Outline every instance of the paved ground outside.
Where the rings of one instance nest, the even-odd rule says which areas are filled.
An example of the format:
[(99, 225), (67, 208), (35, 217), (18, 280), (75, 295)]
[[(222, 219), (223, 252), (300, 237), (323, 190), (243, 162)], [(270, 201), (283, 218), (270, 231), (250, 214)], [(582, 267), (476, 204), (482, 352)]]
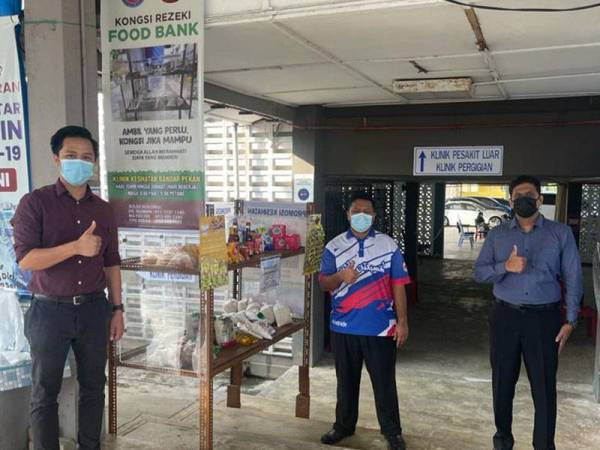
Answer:
[[(397, 377), (404, 434), (410, 449), (449, 450), (474, 450), (491, 449), (491, 437), (494, 431), (492, 416), (490, 372), (488, 358), (487, 313), (491, 303), (491, 288), (471, 282), (472, 262), (425, 259), (420, 262), (421, 302), (410, 307), (410, 340), (398, 356)], [(215, 448), (220, 450), (325, 449), (319, 442), (320, 435), (329, 429), (334, 417), (336, 382), (331, 358), (325, 358), (311, 373), (311, 420), (295, 419), (293, 415), (297, 385), (297, 370), (293, 368), (277, 381), (245, 380), (242, 409), (228, 409), (223, 405), (226, 376), (215, 381)], [(119, 434), (116, 439), (108, 438), (105, 449), (193, 449), (198, 447), (197, 387), (195, 380), (169, 377), (122, 368), (119, 372)], [(558, 391), (559, 406), (556, 446), (561, 450), (600, 449), (600, 405), (594, 403), (591, 384), (595, 344), (586, 336), (585, 327), (579, 327), (561, 356)], [(341, 448), (373, 450), (386, 449), (385, 442), (379, 433), (369, 379), (365, 371), (362, 385), (359, 427), (355, 436), (341, 442)], [(514, 430), (517, 443), (514, 450), (531, 449), (533, 410), (526, 373), (522, 371), (514, 404)]]

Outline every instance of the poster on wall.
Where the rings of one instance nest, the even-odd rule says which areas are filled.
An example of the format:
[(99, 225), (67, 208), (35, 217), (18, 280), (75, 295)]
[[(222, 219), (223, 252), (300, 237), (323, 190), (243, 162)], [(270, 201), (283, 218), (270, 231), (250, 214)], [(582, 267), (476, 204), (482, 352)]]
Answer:
[(25, 290), (30, 275), (22, 272), (16, 263), (10, 221), (22, 196), (30, 191), (26, 134), (25, 108), (21, 72), (15, 32), (15, 26), (12, 17), (0, 17), (0, 288), (9, 289)]
[(314, 202), (314, 175), (310, 174), (295, 174), (294, 177), (294, 202), (303, 203)]
[(119, 227), (198, 230), (198, 219), (204, 211), (203, 112), (203, 27), (204, 19), (203, 2), (195, 0), (161, 1), (137, 0), (116, 0), (102, 4), (103, 81), (106, 155), (109, 199), (114, 208)]

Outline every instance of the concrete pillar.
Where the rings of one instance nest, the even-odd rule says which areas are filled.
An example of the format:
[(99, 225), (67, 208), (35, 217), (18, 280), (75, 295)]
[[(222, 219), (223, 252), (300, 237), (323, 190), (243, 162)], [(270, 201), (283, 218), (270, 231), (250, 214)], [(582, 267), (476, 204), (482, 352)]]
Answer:
[(411, 299), (412, 290), (417, 288), (415, 283), (418, 283), (418, 268), (417, 245), (418, 225), (417, 214), (419, 202), (419, 183), (413, 182), (408, 182), (406, 186), (405, 226), (405, 249), (404, 258), (408, 268), (409, 274), (414, 283), (408, 285), (409, 295)]
[[(322, 108), (317, 106), (308, 107), (299, 107), (296, 111), (296, 118), (294, 122), (298, 126), (293, 129), (293, 150), (294, 166), (300, 169), (302, 173), (308, 173), (311, 167), (314, 168), (314, 201), (317, 213), (325, 214), (325, 182), (322, 171), (322, 166), (319, 162), (324, 150), (321, 145), (321, 132), (310, 128), (318, 125), (321, 117)], [(324, 350), (324, 331), (326, 325), (324, 319), (324, 297), (315, 280), (312, 293), (312, 318), (311, 331), (312, 335), (311, 346), (311, 365), (322, 357)]]
[[(25, 2), (25, 33), (26, 59), (25, 63), (28, 80), (30, 150), (33, 189), (56, 181), (56, 174), (50, 163), (50, 155), (49, 140), (54, 131), (67, 124), (83, 125), (89, 128), (96, 138), (98, 134), (97, 88), (97, 47), (95, 2), (91, 0), (81, 0), (85, 17), (84, 48), (85, 64), (82, 64), (82, 55), (80, 17), (80, 0), (46, 0)], [(82, 93), (85, 85), (85, 97)]]
[[(98, 133), (97, 88), (97, 47), (95, 2), (91, 0), (46, 0), (25, 2), (25, 67), (28, 81), (30, 154), (30, 163), (32, 174), (32, 189), (56, 182), (57, 175), (51, 162), (50, 137), (59, 128), (68, 124), (87, 126), (96, 138)], [(64, 381), (59, 399), (60, 407), (61, 435), (71, 439), (77, 439), (77, 403), (78, 391), (75, 375)], [(85, 25), (82, 34), (80, 9), (82, 7)], [(29, 389), (18, 390), (24, 396), (29, 396)], [(71, 360), (71, 371), (75, 374), (75, 366)]]
[(444, 227), (445, 205), (445, 191), (446, 185), (443, 183), (436, 183), (434, 186), (434, 207), (433, 230), (434, 239), (432, 256), (439, 258), (443, 258), (444, 250)]

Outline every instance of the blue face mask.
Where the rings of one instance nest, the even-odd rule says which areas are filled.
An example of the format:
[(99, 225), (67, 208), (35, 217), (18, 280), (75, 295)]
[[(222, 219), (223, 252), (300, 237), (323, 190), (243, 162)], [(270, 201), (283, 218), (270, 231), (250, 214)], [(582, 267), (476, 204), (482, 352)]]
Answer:
[(370, 229), (373, 223), (373, 216), (365, 213), (357, 213), (352, 215), (351, 216), (351, 226), (356, 232), (363, 233)]
[(93, 176), (94, 168), (94, 164), (90, 162), (77, 159), (64, 159), (60, 160), (61, 166), (61, 174), (64, 180), (69, 184), (75, 186), (80, 186), (84, 184)]

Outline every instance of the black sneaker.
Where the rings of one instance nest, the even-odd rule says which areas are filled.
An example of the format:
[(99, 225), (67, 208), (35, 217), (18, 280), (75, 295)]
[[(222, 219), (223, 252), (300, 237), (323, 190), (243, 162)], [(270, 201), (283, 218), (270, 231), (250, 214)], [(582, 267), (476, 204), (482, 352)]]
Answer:
[(391, 450), (406, 450), (406, 444), (402, 436), (403, 435), (392, 435), (388, 436), (385, 436), (386, 439), (388, 443), (388, 449)]
[(349, 434), (343, 433), (339, 431), (333, 428), (321, 437), (321, 443), (328, 445), (333, 445), (339, 442), (345, 438), (350, 436), (354, 433)]

